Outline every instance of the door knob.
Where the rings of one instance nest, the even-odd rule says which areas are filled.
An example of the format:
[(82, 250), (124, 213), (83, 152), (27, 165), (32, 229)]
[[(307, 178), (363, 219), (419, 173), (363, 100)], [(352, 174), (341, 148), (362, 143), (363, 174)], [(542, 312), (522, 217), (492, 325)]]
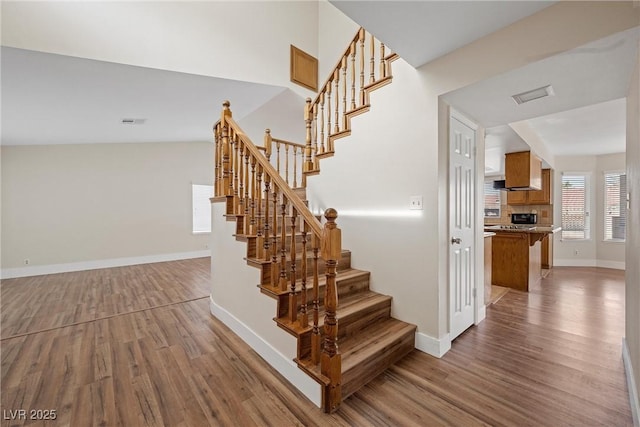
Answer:
[(451, 240), (451, 244), (460, 244), (462, 241), (462, 239), (460, 238), (452, 238)]

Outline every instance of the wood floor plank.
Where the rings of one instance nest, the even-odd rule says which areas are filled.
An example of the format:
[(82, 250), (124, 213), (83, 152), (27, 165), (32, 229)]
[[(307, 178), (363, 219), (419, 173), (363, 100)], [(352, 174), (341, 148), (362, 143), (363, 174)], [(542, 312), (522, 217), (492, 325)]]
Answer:
[[(472, 426), (632, 426), (621, 354), (621, 339), (624, 332), (624, 271), (587, 268), (556, 268), (527, 294), (511, 291), (489, 307), (485, 321), (469, 329), (453, 342), (452, 349), (439, 360), (416, 350), (344, 401), (337, 413), (325, 415), (209, 312), (209, 264), (204, 260), (182, 261), (1, 281), (1, 410), (34, 409), (56, 409), (58, 416), (55, 426), (164, 426), (382, 426), (439, 425)], [(1, 420), (2, 426), (43, 424), (24, 420)]]

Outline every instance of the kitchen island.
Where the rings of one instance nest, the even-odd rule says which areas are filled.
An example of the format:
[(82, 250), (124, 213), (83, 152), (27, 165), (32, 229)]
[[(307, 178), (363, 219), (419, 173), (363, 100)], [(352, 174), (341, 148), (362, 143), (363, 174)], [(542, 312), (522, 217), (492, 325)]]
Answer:
[(542, 277), (541, 254), (541, 241), (546, 236), (561, 231), (560, 227), (547, 226), (549, 227), (536, 227), (503, 229), (499, 227), (485, 227), (485, 231), (496, 233), (492, 240), (492, 250), (491, 277), (493, 285), (507, 287), (527, 292), (532, 287), (539, 283)]

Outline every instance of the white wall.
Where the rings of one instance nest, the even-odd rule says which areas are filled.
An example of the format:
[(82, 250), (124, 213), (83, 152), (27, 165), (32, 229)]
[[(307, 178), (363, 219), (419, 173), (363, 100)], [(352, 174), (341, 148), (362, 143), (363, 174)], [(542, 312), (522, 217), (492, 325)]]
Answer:
[(559, 156), (555, 158), (554, 195), (554, 224), (561, 225), (562, 205), (561, 201), (562, 193), (562, 172), (583, 172), (589, 174), (589, 187), (588, 200), (589, 204), (591, 237), (587, 240), (561, 240), (561, 233), (557, 233), (554, 237), (554, 264), (558, 266), (596, 266), (610, 268), (625, 269), (625, 252), (624, 243), (604, 241), (604, 173), (608, 171), (621, 171), (625, 169), (625, 157), (624, 153), (610, 155), (594, 156)]
[[(209, 184), (213, 182), (213, 144), (206, 142), (185, 143), (105, 144), (34, 146), (2, 146), (2, 264), (4, 276), (56, 271), (54, 266), (68, 265), (68, 270), (93, 265), (96, 261), (155, 256), (164, 257), (198, 255), (207, 256), (208, 235), (192, 235), (191, 184)], [(29, 259), (29, 267), (25, 266), (24, 259)]]
[(632, 77), (627, 99), (627, 136), (626, 151), (628, 186), (630, 201), (628, 213), (629, 219), (627, 226), (626, 253), (626, 267), (625, 318), (626, 322), (625, 333), (626, 345), (623, 352), (624, 356), (632, 407), (635, 417), (635, 425), (640, 425), (640, 398), (638, 394), (640, 387), (640, 123), (638, 119), (640, 115), (640, 55), (636, 62), (636, 67)]
[(108, 1), (82, 2), (24, 2), (2, 1), (2, 45), (20, 48), (132, 65), (288, 87), (304, 96), (311, 96), (312, 92), (290, 82), (289, 67), (290, 44), (292, 44), (314, 56), (318, 54), (318, 7), (316, 2), (300, 1), (242, 2), (238, 1), (214, 2), (112, 2)]

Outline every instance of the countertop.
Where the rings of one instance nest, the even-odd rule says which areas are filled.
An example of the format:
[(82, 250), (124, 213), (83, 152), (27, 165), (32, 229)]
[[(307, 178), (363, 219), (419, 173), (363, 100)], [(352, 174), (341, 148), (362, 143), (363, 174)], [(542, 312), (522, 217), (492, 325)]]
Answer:
[(489, 232), (485, 231), (484, 234), (484, 238), (495, 236), (497, 234), (494, 232)]
[(490, 232), (494, 233), (497, 232), (514, 232), (534, 234), (540, 234), (538, 233), (547, 234), (553, 234), (558, 232), (562, 230), (561, 226), (556, 226), (552, 225), (548, 226), (533, 226), (529, 229), (501, 229), (499, 225), (494, 225), (490, 226), (484, 226), (485, 233)]

